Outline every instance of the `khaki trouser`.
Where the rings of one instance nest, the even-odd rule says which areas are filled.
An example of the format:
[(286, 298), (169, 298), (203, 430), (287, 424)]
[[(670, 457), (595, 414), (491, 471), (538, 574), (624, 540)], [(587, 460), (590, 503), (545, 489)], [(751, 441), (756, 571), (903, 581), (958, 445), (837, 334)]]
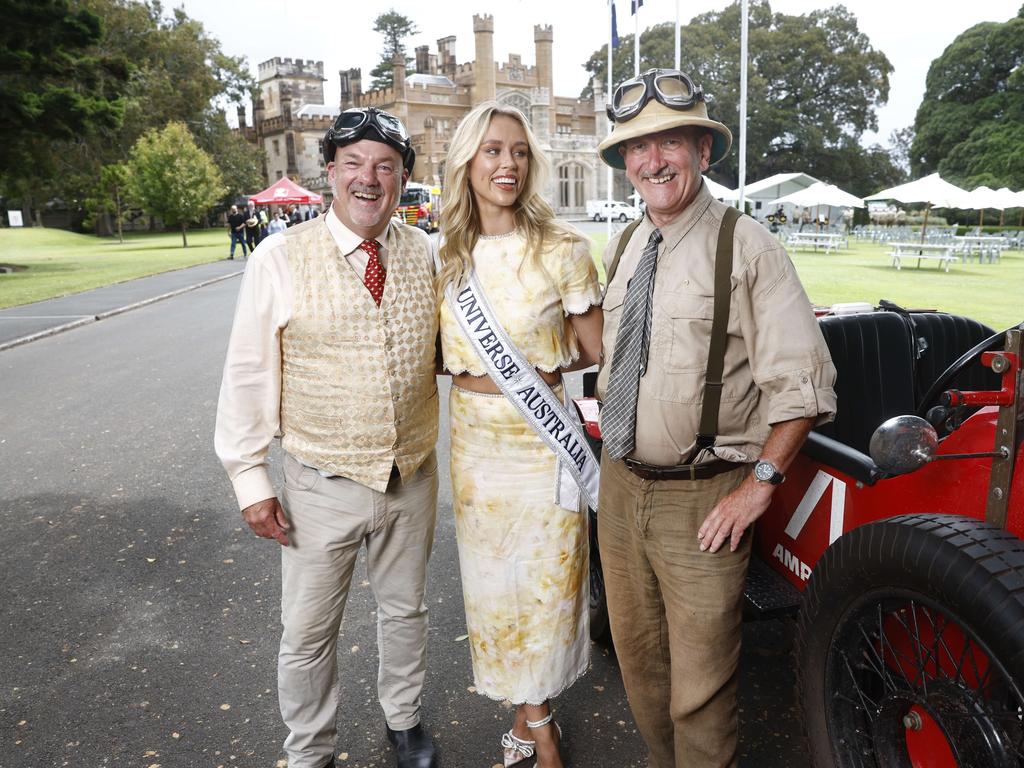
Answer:
[(739, 485), (750, 469), (744, 467), (704, 480), (645, 481), (629, 472), (622, 461), (611, 461), (605, 453), (602, 458), (598, 537), (606, 587), (611, 629), (629, 702), (638, 727), (651, 752), (651, 768), (706, 768), (736, 765), (738, 744), (737, 699), (737, 673), (741, 636), (741, 600), (750, 550), (750, 534), (745, 535), (739, 551), (730, 554), (727, 544), (715, 554), (698, 551), (697, 530), (716, 502)]
[(388, 726), (399, 731), (418, 724), (425, 663), (427, 608), (424, 599), (428, 558), (432, 547), (437, 497), (437, 459), (432, 451), (409, 484), (394, 476), (384, 494), (345, 478), (326, 478), (285, 454), (285, 487), (281, 499), (292, 526), (290, 547), (282, 547), (282, 634), (278, 662), (278, 689), (281, 714), (290, 732), (284, 744), (291, 768), (317, 768), (329, 764), (335, 747), (337, 706), (339, 693), (336, 652), (338, 634), (355, 564), (361, 545), (366, 543), (368, 577), (378, 606), (378, 695)]

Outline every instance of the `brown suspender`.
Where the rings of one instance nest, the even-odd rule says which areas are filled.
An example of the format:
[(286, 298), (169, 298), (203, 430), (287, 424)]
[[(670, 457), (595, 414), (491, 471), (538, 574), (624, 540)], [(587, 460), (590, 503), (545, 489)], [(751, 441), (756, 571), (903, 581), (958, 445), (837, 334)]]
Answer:
[(690, 462), (701, 451), (714, 445), (717, 435), (722, 388), (731, 292), (731, 275), (733, 259), (733, 241), (735, 226), (741, 214), (738, 210), (730, 207), (726, 210), (720, 227), (716, 250), (713, 319), (703, 401), (694, 454), (689, 457)]
[(620, 238), (612, 261), (608, 268), (606, 275), (605, 285), (609, 286), (615, 273), (621, 256), (633, 233), (644, 219), (643, 215), (634, 220), (624, 229)]
[[(723, 383), (724, 362), (730, 306), (734, 232), (736, 223), (741, 214), (737, 209), (729, 207), (725, 212), (720, 228), (717, 243), (715, 265), (713, 318), (701, 414), (694, 453), (688, 458), (687, 463), (703, 450), (713, 446), (717, 437), (720, 406)], [(617, 268), (621, 256), (630, 238), (643, 219), (638, 218), (625, 228), (618, 242), (614, 256), (606, 275), (606, 286), (610, 284)]]

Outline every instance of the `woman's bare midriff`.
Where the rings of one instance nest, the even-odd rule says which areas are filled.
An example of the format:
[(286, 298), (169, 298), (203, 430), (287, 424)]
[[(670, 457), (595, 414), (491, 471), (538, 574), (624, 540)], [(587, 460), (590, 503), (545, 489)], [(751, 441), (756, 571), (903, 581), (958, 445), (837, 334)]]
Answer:
[[(453, 376), (453, 384), (462, 389), (473, 392), (488, 394), (500, 394), (500, 390), (489, 376), (477, 376), (467, 373), (462, 373)], [(562, 375), (558, 372), (550, 373), (538, 370), (537, 372), (549, 385), (554, 386), (560, 383)]]

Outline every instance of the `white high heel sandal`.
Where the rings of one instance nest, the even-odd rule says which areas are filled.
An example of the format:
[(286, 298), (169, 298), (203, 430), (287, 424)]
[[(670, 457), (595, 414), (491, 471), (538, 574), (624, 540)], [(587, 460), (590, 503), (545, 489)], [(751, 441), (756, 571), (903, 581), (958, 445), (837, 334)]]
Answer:
[(514, 736), (512, 728), (506, 733), (502, 734), (501, 741), (501, 745), (504, 750), (504, 768), (512, 768), (515, 766), (519, 766), (534, 756), (536, 742), (531, 740), (524, 740)]
[[(549, 709), (549, 714), (545, 717), (539, 720), (535, 721), (526, 720), (526, 726), (532, 730), (546, 726), (550, 723), (554, 725), (556, 736), (556, 747), (561, 756), (561, 743), (562, 731), (558, 723), (553, 721), (553, 711)], [(538, 768), (538, 763), (534, 763), (533, 768)], [(534, 752), (536, 742), (532, 742)]]

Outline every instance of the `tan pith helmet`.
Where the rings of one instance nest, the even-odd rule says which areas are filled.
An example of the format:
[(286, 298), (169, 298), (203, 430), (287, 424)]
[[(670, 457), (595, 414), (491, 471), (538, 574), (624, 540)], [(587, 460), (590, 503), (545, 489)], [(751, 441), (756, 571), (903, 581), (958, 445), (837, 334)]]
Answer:
[[(713, 137), (709, 164), (713, 165), (725, 157), (731, 147), (732, 134), (725, 125), (708, 117), (707, 108), (702, 97), (695, 99), (693, 103), (683, 108), (667, 106), (652, 94), (647, 94), (647, 100), (638, 113), (630, 119), (613, 123), (612, 133), (599, 144), (598, 152), (605, 163), (616, 169), (625, 170), (624, 160), (619, 151), (619, 146), (622, 142), (642, 136), (657, 133), (679, 127), (692, 126), (708, 129)], [(673, 70), (654, 70), (644, 75), (680, 75)]]

